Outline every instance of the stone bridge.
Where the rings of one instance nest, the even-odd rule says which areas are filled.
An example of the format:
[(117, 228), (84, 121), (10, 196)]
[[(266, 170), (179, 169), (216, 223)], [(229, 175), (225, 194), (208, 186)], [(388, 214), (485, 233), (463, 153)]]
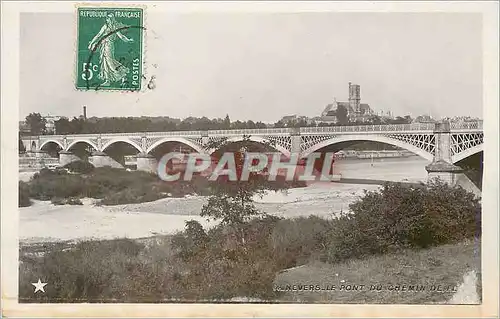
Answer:
[(247, 138), (258, 143), (270, 142), (274, 148), (285, 155), (299, 154), (299, 158), (306, 157), (313, 152), (327, 148), (331, 151), (337, 151), (350, 145), (364, 141), (371, 141), (393, 145), (412, 152), (431, 162), (426, 168), (430, 175), (439, 176), (451, 182), (455, 173), (459, 172), (459, 168), (453, 164), (483, 150), (483, 121), (459, 123), (425, 123), (382, 125), (284, 128), (249, 129), (193, 131), (153, 132), (59, 135), (47, 135), (23, 137), (22, 141), (27, 151), (42, 156), (49, 148), (56, 149), (62, 166), (81, 157), (75, 151), (81, 144), (92, 153), (88, 160), (95, 166), (108, 166), (122, 167), (123, 163), (114, 159), (108, 152), (114, 144), (123, 143), (130, 145), (136, 152), (138, 170), (155, 171), (158, 158), (152, 155), (156, 150), (166, 143), (176, 142), (188, 147), (195, 152), (211, 154), (216, 149), (207, 149), (206, 144), (212, 141), (220, 141), (237, 142)]

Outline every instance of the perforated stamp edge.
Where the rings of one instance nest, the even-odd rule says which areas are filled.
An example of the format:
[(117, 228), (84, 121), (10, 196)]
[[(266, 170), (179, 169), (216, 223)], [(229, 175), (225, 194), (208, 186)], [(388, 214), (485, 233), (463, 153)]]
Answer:
[[(147, 65), (147, 38), (148, 33), (147, 16), (147, 6), (142, 4), (116, 3), (85, 2), (85, 3), (75, 3), (73, 12), (75, 17), (73, 34), (74, 50), (73, 54), (74, 60), (72, 82), (73, 90), (79, 92), (97, 92), (95, 93), (103, 92), (119, 94), (133, 93), (135, 94), (143, 92), (147, 90), (149, 80), (147, 75), (148, 70)], [(89, 89), (81, 88), (77, 88), (76, 79), (78, 75), (78, 37), (79, 33), (78, 26), (78, 9), (84, 8), (88, 8), (131, 9), (142, 9), (143, 16), (142, 19), (142, 24), (143, 32), (141, 53), (142, 57), (142, 69), (141, 88), (138, 90), (123, 89), (87, 88)]]

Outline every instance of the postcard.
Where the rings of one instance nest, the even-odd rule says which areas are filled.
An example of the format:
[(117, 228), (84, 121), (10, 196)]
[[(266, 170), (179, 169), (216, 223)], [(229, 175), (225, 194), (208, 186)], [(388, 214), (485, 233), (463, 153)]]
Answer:
[(2, 315), (9, 317), (425, 317), (498, 317), (498, 86), (498, 2), (326, 2), (34, 2), (2, 2), (2, 111), (1, 121)]

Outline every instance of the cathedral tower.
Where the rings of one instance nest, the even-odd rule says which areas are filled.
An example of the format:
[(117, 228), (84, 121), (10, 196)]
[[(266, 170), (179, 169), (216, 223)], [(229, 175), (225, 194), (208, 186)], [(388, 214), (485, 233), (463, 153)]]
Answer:
[(360, 85), (354, 84), (353, 85), (350, 81), (349, 84), (349, 103), (350, 107), (354, 110), (355, 113), (359, 114), (360, 112)]

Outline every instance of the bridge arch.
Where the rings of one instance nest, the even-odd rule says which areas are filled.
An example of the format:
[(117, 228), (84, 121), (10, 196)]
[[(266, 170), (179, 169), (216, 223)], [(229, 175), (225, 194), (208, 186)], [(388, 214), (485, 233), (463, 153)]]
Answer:
[(345, 135), (343, 136), (335, 137), (321, 142), (303, 151), (300, 157), (301, 158), (307, 157), (310, 154), (322, 148), (327, 146), (344, 142), (355, 141), (370, 141), (383, 143), (388, 144), (402, 148), (414, 153), (427, 160), (432, 162), (434, 155), (408, 143), (395, 139), (384, 136), (370, 135)]
[(64, 150), (64, 146), (61, 142), (54, 139), (48, 139), (50, 140), (46, 140), (41, 143), (43, 144), (40, 144), (39, 149), (40, 150), (42, 150), (44, 146), (45, 146), (50, 143), (54, 143), (58, 145), (60, 148)]
[(206, 151), (199, 145), (187, 139), (174, 137), (167, 137), (161, 139), (157, 141), (147, 148), (146, 153), (150, 153), (152, 151), (157, 147), (164, 143), (171, 142), (178, 142), (186, 145), (194, 149), (198, 152), (201, 153), (205, 153)]
[(466, 158), (482, 151), (483, 151), (483, 144), (480, 144), (473, 147), (463, 151), (459, 153), (452, 156), (452, 163), (456, 163)]
[(132, 146), (140, 152), (142, 152), (142, 148), (135, 142), (131, 140), (124, 138), (117, 138), (109, 141), (105, 144), (103, 146), (102, 150), (103, 152), (109, 147), (113, 144), (120, 142), (122, 142), (128, 144)]
[(96, 145), (90, 141), (85, 139), (75, 139), (77, 140), (73, 140), (70, 144), (69, 142), (67, 149), (65, 150), (70, 150), (72, 147), (78, 143), (85, 143), (91, 146), (93, 149), (97, 151), (98, 149), (97, 145)]
[[(256, 136), (252, 135), (248, 137), (248, 140), (259, 143), (263, 144), (272, 142), (268, 139), (260, 136)], [(275, 144), (271, 146), (284, 155), (288, 157), (292, 154), (291, 153), (290, 151), (284, 147), (276, 143), (273, 143)], [(235, 142), (239, 142), (244, 140), (244, 136), (234, 136), (236, 137), (230, 137), (225, 141), (231, 143)], [(207, 152), (211, 154), (216, 151), (216, 149), (212, 149)]]

